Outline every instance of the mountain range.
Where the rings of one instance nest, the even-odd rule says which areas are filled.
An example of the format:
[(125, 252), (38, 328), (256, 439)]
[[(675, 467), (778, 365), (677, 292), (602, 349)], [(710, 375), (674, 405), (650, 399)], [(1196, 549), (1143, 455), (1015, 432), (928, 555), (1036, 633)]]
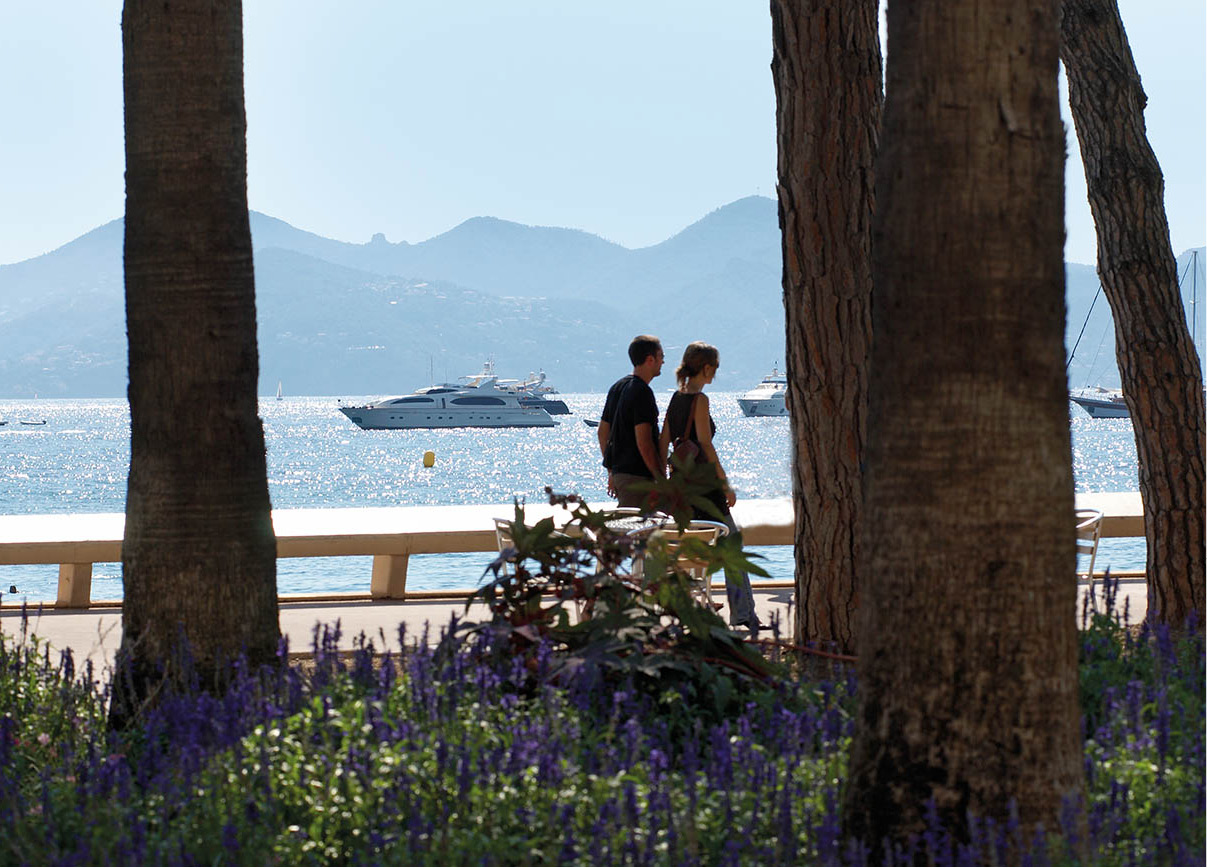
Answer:
[[(667, 349), (668, 364), (658, 385), (672, 386), (674, 365), (684, 344), (698, 338), (719, 346), (722, 362), (717, 389), (747, 389), (784, 358), (780, 238), (775, 201), (751, 196), (719, 208), (665, 241), (647, 248), (629, 249), (583, 231), (522, 225), (489, 217), (476, 217), (422, 243), (391, 243), (379, 234), (363, 245), (324, 238), (253, 210), (250, 214), (255, 262), (262, 395), (273, 393), (279, 380), (288, 394), (355, 396), (395, 394), (478, 371), (491, 356), (501, 376), (521, 377), (541, 368), (561, 391), (601, 391), (630, 367), (625, 351), (633, 334), (658, 333)], [(0, 397), (119, 397), (126, 393), (126, 358), (122, 263), (123, 224), (119, 218), (43, 256), (0, 268)], [(1070, 384), (1117, 385), (1110, 315), (1092, 266), (1067, 265), (1068, 348), (1072, 349), (1088, 310), (1093, 310), (1070, 370)], [(1179, 259), (1184, 272), (1190, 251)]]

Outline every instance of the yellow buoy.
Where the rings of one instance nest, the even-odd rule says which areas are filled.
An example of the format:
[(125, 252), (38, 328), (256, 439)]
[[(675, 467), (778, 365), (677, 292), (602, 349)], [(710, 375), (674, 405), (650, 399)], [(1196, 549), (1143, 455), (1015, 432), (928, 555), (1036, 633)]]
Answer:
[(426, 468), (432, 468), (435, 463), (435, 455), (434, 451), (428, 450), (423, 454), (423, 466)]

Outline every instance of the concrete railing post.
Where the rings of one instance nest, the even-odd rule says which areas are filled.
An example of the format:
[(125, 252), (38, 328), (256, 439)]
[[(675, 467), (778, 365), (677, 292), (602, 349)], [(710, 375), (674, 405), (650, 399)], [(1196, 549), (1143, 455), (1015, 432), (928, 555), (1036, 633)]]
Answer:
[(404, 599), (406, 595), (406, 583), (409, 554), (397, 554), (393, 555), (375, 555), (373, 561), (371, 584), (371, 598), (376, 599)]
[(60, 563), (56, 608), (89, 608), (91, 601), (91, 593), (92, 563)]

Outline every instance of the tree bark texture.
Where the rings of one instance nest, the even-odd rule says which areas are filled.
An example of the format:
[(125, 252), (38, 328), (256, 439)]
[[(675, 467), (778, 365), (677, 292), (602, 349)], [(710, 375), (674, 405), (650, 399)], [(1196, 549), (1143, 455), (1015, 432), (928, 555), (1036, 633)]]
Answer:
[(1118, 365), (1136, 439), (1141, 497), (1144, 505), (1150, 616), (1178, 628), (1195, 612), (1199, 627), (1204, 624), (1205, 527), (1204, 398), (1199, 359), (1186, 324), (1165, 210), (1163, 176), (1147, 138), (1144, 118), (1145, 96), (1115, 0), (1065, 0), (1061, 5), (1061, 57), (1066, 69), (1070, 103), (1079, 142), (1098, 243), (1098, 272), (1114, 318)]
[(1071, 450), (1064, 364), (1063, 137), (1057, 98), (1057, 0), (916, 0), (888, 5), (888, 72), (873, 235), (873, 329), (859, 635), (859, 708), (844, 810), (845, 831), (875, 847), (923, 832), (928, 799), (951, 834), (966, 837), (968, 814), (1007, 821), (1014, 799), (1021, 822), (1055, 829), (1063, 798), (1081, 792)]
[(276, 552), (266, 475), (265, 441), (257, 407), (258, 366), (253, 266), (246, 191), (246, 127), (243, 91), (241, 3), (236, 0), (126, 0), (123, 15), (126, 169), (125, 272), (129, 349), (131, 452), (123, 557), (124, 587), (122, 657), (130, 666), (136, 695), (143, 681), (161, 678), (183, 636), (203, 679), (217, 674), (228, 659), (244, 651), (254, 663), (273, 660), (280, 640), (276, 599)]
[(777, 99), (778, 197), (782, 241), (789, 409), (793, 448), (792, 461), (795, 528), (796, 635), (799, 639), (853, 652), (858, 591), (856, 581), (863, 497), (862, 476), (871, 329), (871, 223), (874, 199), (874, 168), (882, 103), (878, 11), (876, 0), (772, 0), (773, 50), (772, 70)]

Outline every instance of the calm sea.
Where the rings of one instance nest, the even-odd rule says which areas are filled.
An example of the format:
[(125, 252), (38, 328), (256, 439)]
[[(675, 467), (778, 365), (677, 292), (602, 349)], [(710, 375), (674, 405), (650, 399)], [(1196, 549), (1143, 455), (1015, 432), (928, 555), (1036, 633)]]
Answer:
[[(561, 395), (574, 415), (555, 417), (562, 423), (551, 429), (361, 431), (336, 410), (341, 399), (326, 397), (263, 399), (260, 406), (267, 439), (269, 488), (274, 508), (355, 507), (452, 504), (504, 504), (519, 496), (542, 501), (544, 485), (581, 494), (591, 501), (607, 500), (594, 429), (584, 425), (583, 418), (597, 418), (605, 397), (600, 394)], [(124, 509), (129, 448), (128, 409), (125, 400), (0, 400), (0, 460), (0, 514), (120, 512)], [(787, 418), (743, 418), (736, 404), (736, 392), (713, 395), (718, 450), (740, 498), (774, 498), (790, 496)], [(1077, 491), (1129, 491), (1138, 489), (1135, 450), (1130, 420), (1093, 420), (1074, 406), (1072, 416)], [(277, 563), (280, 594), (368, 592), (371, 558), (283, 559)], [(482, 579), (485, 553), (416, 556), (411, 557), (407, 588), (418, 590), (475, 587)], [(9, 585), (17, 585), (17, 598), (43, 602), (56, 598), (57, 566), (0, 566), (0, 589), (10, 603)], [(1145, 556), (1143, 540), (1104, 540), (1097, 565), (1141, 570)], [(119, 563), (94, 566), (92, 599), (119, 599), (122, 595)], [(790, 546), (757, 548), (774, 579), (791, 579), (793, 568)], [(421, 458), (428, 449), (437, 455), (434, 468), (424, 469)], [(22, 419), (46, 420), (45, 426), (20, 425)], [(380, 396), (350, 396), (344, 402), (355, 403)], [(660, 405), (665, 406), (666, 390), (658, 390)]]

